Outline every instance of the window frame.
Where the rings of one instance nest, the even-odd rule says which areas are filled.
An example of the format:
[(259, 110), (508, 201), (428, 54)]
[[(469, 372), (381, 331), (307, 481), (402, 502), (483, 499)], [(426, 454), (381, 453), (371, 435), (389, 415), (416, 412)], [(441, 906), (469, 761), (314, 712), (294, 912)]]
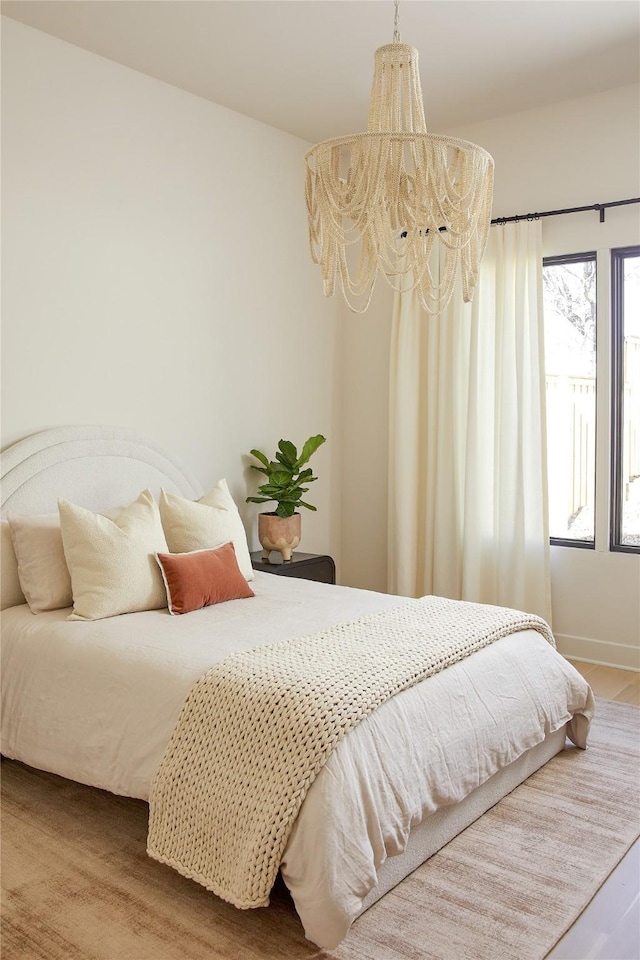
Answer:
[[(596, 250), (582, 252), (543, 257), (542, 267), (555, 266), (574, 263), (591, 262), (595, 263), (596, 305), (598, 294), (598, 259)], [(596, 519), (597, 501), (594, 501), (594, 534), (592, 540), (582, 540), (549, 536), (549, 542), (551, 546), (561, 546), (596, 551)], [(594, 490), (596, 489), (597, 481), (598, 447), (597, 439), (598, 433), (598, 378), (596, 372), (595, 383), (595, 437), (594, 460)], [(598, 335), (597, 322), (596, 324), (595, 338), (596, 356), (597, 360)]]
[(640, 256), (640, 244), (610, 249), (611, 278), (611, 298), (610, 302), (611, 318), (611, 361), (610, 365), (611, 395), (610, 495), (609, 516), (609, 551), (630, 554), (640, 554), (640, 546), (621, 543), (623, 511), (622, 506), (622, 478), (624, 411), (623, 407), (624, 355), (624, 265), (627, 258)]

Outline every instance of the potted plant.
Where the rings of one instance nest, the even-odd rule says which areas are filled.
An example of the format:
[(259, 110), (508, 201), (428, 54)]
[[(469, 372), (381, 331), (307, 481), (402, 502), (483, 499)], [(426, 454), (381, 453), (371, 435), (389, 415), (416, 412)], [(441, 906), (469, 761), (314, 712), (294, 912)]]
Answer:
[(263, 549), (263, 559), (267, 559), (271, 550), (278, 550), (282, 555), (283, 561), (290, 561), (292, 552), (299, 545), (301, 529), (300, 507), (315, 511), (316, 507), (302, 499), (310, 483), (317, 479), (310, 468), (305, 466), (313, 454), (326, 439), (322, 434), (311, 437), (305, 442), (299, 455), (296, 446), (290, 441), (280, 439), (274, 459), (270, 460), (265, 454), (254, 448), (250, 454), (260, 462), (260, 466), (251, 464), (253, 469), (264, 475), (267, 479), (258, 489), (260, 496), (250, 496), (246, 498), (247, 502), (262, 503), (273, 501), (277, 503), (276, 510), (258, 514), (258, 536)]

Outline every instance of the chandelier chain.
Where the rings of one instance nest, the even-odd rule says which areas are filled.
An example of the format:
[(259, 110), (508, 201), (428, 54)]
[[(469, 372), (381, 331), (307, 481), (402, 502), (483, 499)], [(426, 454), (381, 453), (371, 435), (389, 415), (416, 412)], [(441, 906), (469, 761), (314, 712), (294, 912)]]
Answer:
[(399, 0), (394, 0), (394, 26), (393, 43), (401, 43), (401, 38), (399, 28)]

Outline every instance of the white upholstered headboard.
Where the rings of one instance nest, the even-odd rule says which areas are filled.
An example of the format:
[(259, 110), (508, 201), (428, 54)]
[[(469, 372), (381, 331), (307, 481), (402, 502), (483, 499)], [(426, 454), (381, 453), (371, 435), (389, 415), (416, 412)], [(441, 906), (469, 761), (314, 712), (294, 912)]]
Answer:
[(125, 505), (134, 500), (144, 488), (150, 488), (157, 498), (161, 486), (168, 491), (193, 499), (198, 498), (202, 492), (197, 483), (162, 449), (145, 439), (124, 429), (99, 426), (69, 426), (42, 431), (14, 444), (1, 454), (1, 515), (4, 519), (9, 512), (33, 514), (56, 511), (58, 499), (62, 497), (88, 509), (99, 510)]
[[(3, 521), (9, 513), (36, 514), (57, 512), (58, 498), (63, 498), (91, 510), (100, 511), (126, 505), (135, 500), (143, 489), (149, 488), (157, 499), (161, 487), (170, 492), (192, 499), (200, 498), (202, 491), (198, 484), (165, 452), (155, 444), (124, 429), (100, 426), (70, 426), (42, 431), (15, 443), (0, 455), (0, 514)], [(17, 566), (7, 522), (1, 523), (2, 608), (24, 602), (17, 575)]]

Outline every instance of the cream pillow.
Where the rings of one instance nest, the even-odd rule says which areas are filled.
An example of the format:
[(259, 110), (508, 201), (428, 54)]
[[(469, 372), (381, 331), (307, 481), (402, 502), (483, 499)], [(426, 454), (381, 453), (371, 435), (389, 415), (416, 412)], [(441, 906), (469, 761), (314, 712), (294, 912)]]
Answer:
[(166, 595), (163, 581), (154, 553), (168, 550), (157, 506), (150, 491), (145, 489), (134, 503), (122, 510), (114, 520), (72, 504), (64, 500), (58, 502), (64, 550), (72, 585), (74, 609), (68, 620), (93, 620), (127, 613), (166, 607)]
[(0, 585), (1, 589), (0, 608), (3, 610), (16, 605), (21, 605), (25, 603), (25, 598), (20, 585), (17, 561), (13, 545), (10, 527), (7, 521), (3, 520), (0, 524)]
[(162, 522), (170, 553), (185, 553), (197, 550), (216, 548), (227, 542), (233, 542), (238, 565), (247, 582), (254, 578), (244, 527), (236, 505), (229, 491), (226, 480), (222, 480), (198, 501), (193, 501), (161, 491), (159, 505)]
[(65, 558), (58, 513), (41, 515), (9, 515), (7, 519), (10, 527), (14, 550), (17, 561), (20, 586), (32, 612), (36, 613), (73, 606), (71, 581)]

